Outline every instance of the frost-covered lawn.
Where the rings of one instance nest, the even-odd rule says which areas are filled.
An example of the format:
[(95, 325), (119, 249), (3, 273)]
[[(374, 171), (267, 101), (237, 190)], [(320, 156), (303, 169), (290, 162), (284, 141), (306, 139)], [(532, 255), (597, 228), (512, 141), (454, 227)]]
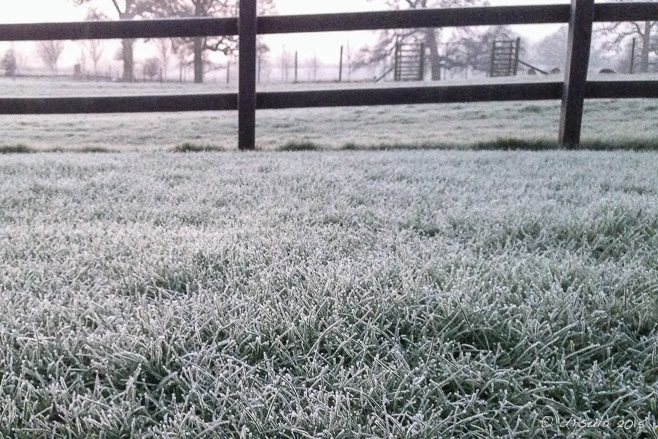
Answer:
[[(655, 153), (531, 152), (344, 152), (179, 154), (42, 154), (1, 156), (0, 181), (0, 436), (10, 438), (58, 437), (79, 438), (287, 437), (302, 438), (557, 437), (655, 437), (656, 433), (638, 421), (658, 417), (658, 157)], [(578, 425), (587, 419), (601, 424), (588, 429)]]
[[(411, 146), (424, 144), (466, 147), (478, 142), (507, 138), (557, 141), (561, 104), (557, 101), (516, 102), (303, 109), (259, 111), (257, 115), (257, 148), (265, 150), (279, 149), (290, 142), (307, 142), (322, 148), (337, 149), (349, 145), (364, 147), (379, 147), (383, 145)], [(231, 150), (237, 149), (237, 111), (223, 112), (88, 115), (18, 116), (0, 116), (2, 131), (0, 146), (22, 144), (34, 149), (61, 149), (65, 150), (104, 149), (123, 151), (155, 151), (170, 150), (185, 143)], [(658, 105), (655, 99), (637, 100), (599, 100), (586, 102), (583, 130), (583, 140), (626, 143), (629, 139), (658, 143), (657, 125)], [(1, 96), (59, 96), (217, 93), (236, 91), (223, 84), (162, 84), (156, 83), (138, 84), (20, 79), (0, 78), (0, 92)], [(261, 89), (267, 91), (297, 90), (323, 88), (378, 87), (395, 86), (389, 82), (378, 84), (331, 84), (263, 85)], [(447, 81), (444, 85), (465, 85), (465, 82)], [(533, 80), (560, 80), (553, 76), (546, 78), (538, 77)], [(526, 77), (517, 77), (515, 81), (530, 80)], [(486, 83), (502, 81), (487, 79)], [(403, 83), (407, 86), (417, 83)]]

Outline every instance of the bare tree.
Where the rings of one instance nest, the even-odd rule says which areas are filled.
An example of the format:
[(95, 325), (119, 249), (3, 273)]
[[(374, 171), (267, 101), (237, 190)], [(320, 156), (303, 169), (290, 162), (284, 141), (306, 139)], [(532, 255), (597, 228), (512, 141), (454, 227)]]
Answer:
[(318, 76), (318, 71), (322, 64), (318, 57), (316, 52), (314, 51), (312, 56), (308, 60), (307, 58), (306, 64), (310, 71), (309, 73), (313, 82), (317, 82)]
[(534, 45), (531, 51), (531, 62), (537, 66), (549, 70), (557, 68), (564, 72), (566, 60), (568, 33), (568, 26), (561, 26), (554, 32), (548, 35)]
[(257, 78), (258, 82), (261, 82), (262, 74), (264, 70), (266, 73), (265, 77), (269, 78), (269, 73), (270, 63), (269, 58), (270, 48), (265, 44), (259, 43), (257, 49)]
[[(94, 72), (94, 76), (98, 77), (98, 65), (104, 53), (104, 45), (103, 40), (85, 40), (81, 42), (83, 53), (83, 59), (87, 56), (90, 58), (93, 65)], [(87, 13), (86, 20), (91, 21), (103, 20), (107, 18), (105, 15), (93, 8), (90, 8)]]
[(161, 73), (160, 61), (157, 57), (153, 57), (146, 60), (143, 65), (143, 70), (144, 76), (148, 78), (151, 82), (157, 76)]
[(615, 54), (614, 61), (609, 63), (609, 67), (614, 67), (618, 73), (634, 73), (638, 71), (637, 66), (641, 65), (640, 59), (641, 55), (637, 50), (633, 50), (633, 45), (632, 41), (628, 41), (620, 50), (611, 51)]
[(284, 45), (281, 52), (280, 57), (280, 64), (281, 78), (282, 82), (287, 82), (289, 79), (289, 72), (293, 65), (294, 61), (294, 54), (288, 51)]
[(40, 41), (37, 45), (37, 53), (45, 65), (50, 69), (53, 74), (57, 74), (58, 70), (58, 65), (59, 59), (65, 47), (64, 41), (58, 40), (48, 40), (44, 41)]
[(175, 44), (172, 49), (176, 56), (178, 62), (179, 74), (179, 82), (183, 83), (184, 79), (184, 70), (189, 64), (188, 59), (189, 51), (188, 46), (184, 45), (177, 46)]
[[(646, 21), (642, 22), (622, 22), (603, 24), (599, 30), (610, 39), (605, 43), (604, 48), (609, 50), (613, 50), (618, 53), (622, 52), (627, 45), (626, 42), (634, 38), (639, 39), (639, 73), (645, 73), (649, 71), (650, 57), (652, 53), (658, 53), (658, 40), (655, 35), (658, 30), (658, 21)], [(632, 2), (636, 2), (639, 0), (623, 0), (624, 3)], [(658, 3), (658, 0), (641, 0), (644, 2), (648, 1)], [(622, 2), (619, 0), (613, 0), (613, 2)]]
[(5, 72), (5, 76), (13, 78), (16, 76), (18, 68), (18, 63), (15, 51), (12, 47), (5, 52), (5, 54), (0, 62), (0, 66)]
[[(538, 42), (532, 45), (528, 51), (528, 61), (534, 65), (549, 71), (558, 69), (564, 71), (566, 63), (568, 32), (568, 26), (561, 26), (552, 33), (548, 35)], [(595, 69), (609, 66), (609, 62), (599, 48), (601, 41), (594, 33), (589, 65), (591, 69)]]
[(166, 79), (168, 75), (168, 70), (170, 58), (173, 52), (173, 48), (171, 40), (167, 39), (155, 39), (153, 42), (158, 54), (159, 61), (162, 67), (163, 73), (163, 79)]
[(84, 53), (90, 58), (93, 65), (94, 73), (95, 76), (98, 76), (98, 65), (103, 56), (104, 48), (102, 40), (87, 40), (82, 43)]
[[(155, 9), (157, 15), (165, 17), (237, 17), (239, 8), (239, 0), (164, 0), (159, 2)], [(221, 52), (227, 55), (233, 54), (237, 49), (237, 36), (217, 36), (215, 37), (200, 37), (183, 39), (176, 45), (188, 45), (193, 58), (194, 78), (195, 83), (202, 83), (204, 79), (204, 68), (207, 63), (207, 58), (204, 54), (209, 51)], [(258, 4), (259, 14), (265, 14), (272, 11), (274, 7), (274, 0), (259, 0)]]
[[(131, 20), (140, 17), (149, 16), (159, 6), (160, 2), (156, 0), (110, 0), (120, 20)], [(135, 78), (134, 73), (134, 39), (123, 39), (122, 44), (123, 76), (122, 79), (125, 82), (134, 82)], [(81, 5), (94, 0), (72, 0), (75, 5)]]

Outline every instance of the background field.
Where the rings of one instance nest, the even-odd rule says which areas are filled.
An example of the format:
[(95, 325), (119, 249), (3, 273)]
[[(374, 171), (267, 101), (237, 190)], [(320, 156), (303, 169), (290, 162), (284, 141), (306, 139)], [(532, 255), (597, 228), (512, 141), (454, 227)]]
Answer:
[[(558, 437), (658, 437), (654, 427), (658, 409), (658, 161), (655, 153), (406, 151), (402, 152), (334, 152), (186, 154), (162, 153), (4, 155), (0, 165), (0, 437), (210, 437)], [(573, 424), (586, 419), (610, 422), (609, 426), (587, 428)], [(571, 424), (560, 429), (557, 419)]]
[[(322, 148), (402, 146), (472, 147), (475, 143), (514, 138), (526, 141), (556, 142), (560, 113), (560, 102), (524, 102), (315, 109), (260, 111), (257, 116), (257, 148), (265, 150), (279, 149), (291, 143), (306, 143)], [(0, 116), (3, 128), (0, 146), (24, 145), (33, 149), (140, 151), (170, 150), (187, 143), (194, 146), (237, 150), (237, 112), (206, 112), (196, 113), (50, 116)], [(658, 104), (655, 99), (637, 100), (599, 100), (586, 102), (582, 139), (588, 142), (604, 141), (612, 145), (640, 142), (658, 145), (657, 126)], [(206, 93), (234, 91), (222, 84), (132, 84), (20, 78), (15, 80), (0, 77), (0, 89), (3, 96), (68, 96), (141, 94)], [(264, 90), (352, 87), (361, 87), (365, 84), (268, 85)], [(451, 81), (445, 84), (455, 85), (460, 82)], [(534, 80), (523, 77), (514, 80)], [(560, 80), (551, 76), (547, 80)], [(392, 84), (378, 84), (382, 87)]]

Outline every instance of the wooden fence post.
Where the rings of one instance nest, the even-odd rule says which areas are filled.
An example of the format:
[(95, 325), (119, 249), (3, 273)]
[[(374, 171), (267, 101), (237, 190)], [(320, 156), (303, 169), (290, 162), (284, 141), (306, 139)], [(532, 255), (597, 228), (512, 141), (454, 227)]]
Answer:
[(342, 82), (343, 72), (343, 60), (344, 46), (341, 46), (340, 51), (339, 71), (339, 76), (338, 81), (339, 83)]
[(570, 16), (567, 56), (559, 136), (560, 144), (570, 149), (575, 148), (580, 142), (584, 102), (587, 82), (594, 13), (594, 0), (571, 0), (571, 18)]
[(496, 44), (496, 40), (494, 40), (492, 45), (491, 58), (489, 74), (489, 78), (494, 76), (495, 62)]
[(419, 78), (418, 76), (419, 81), (424, 81), (425, 67), (425, 44), (421, 43), (420, 47), (419, 62)]
[(256, 97), (257, 23), (257, 0), (241, 0), (240, 5), (238, 26), (239, 30), (239, 91), (238, 100), (239, 122), (239, 137), (238, 146), (240, 150), (255, 150)]
[(519, 58), (521, 42), (521, 38), (519, 36), (516, 41), (516, 45), (514, 57), (513, 74), (513, 76), (517, 76), (518, 72)]
[(394, 81), (400, 81), (400, 45), (399, 41), (396, 41), (395, 47), (394, 70)]

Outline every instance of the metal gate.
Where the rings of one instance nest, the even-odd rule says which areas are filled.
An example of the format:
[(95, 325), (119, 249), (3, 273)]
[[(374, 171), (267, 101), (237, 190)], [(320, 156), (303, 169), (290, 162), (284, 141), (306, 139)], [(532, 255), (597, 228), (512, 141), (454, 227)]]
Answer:
[(419, 44), (404, 44), (397, 42), (395, 48), (394, 81), (420, 81), (424, 80), (425, 62), (425, 46), (423, 43)]
[(490, 76), (495, 77), (516, 76), (518, 71), (520, 43), (520, 37), (515, 40), (502, 40), (494, 41), (492, 50), (491, 61)]

